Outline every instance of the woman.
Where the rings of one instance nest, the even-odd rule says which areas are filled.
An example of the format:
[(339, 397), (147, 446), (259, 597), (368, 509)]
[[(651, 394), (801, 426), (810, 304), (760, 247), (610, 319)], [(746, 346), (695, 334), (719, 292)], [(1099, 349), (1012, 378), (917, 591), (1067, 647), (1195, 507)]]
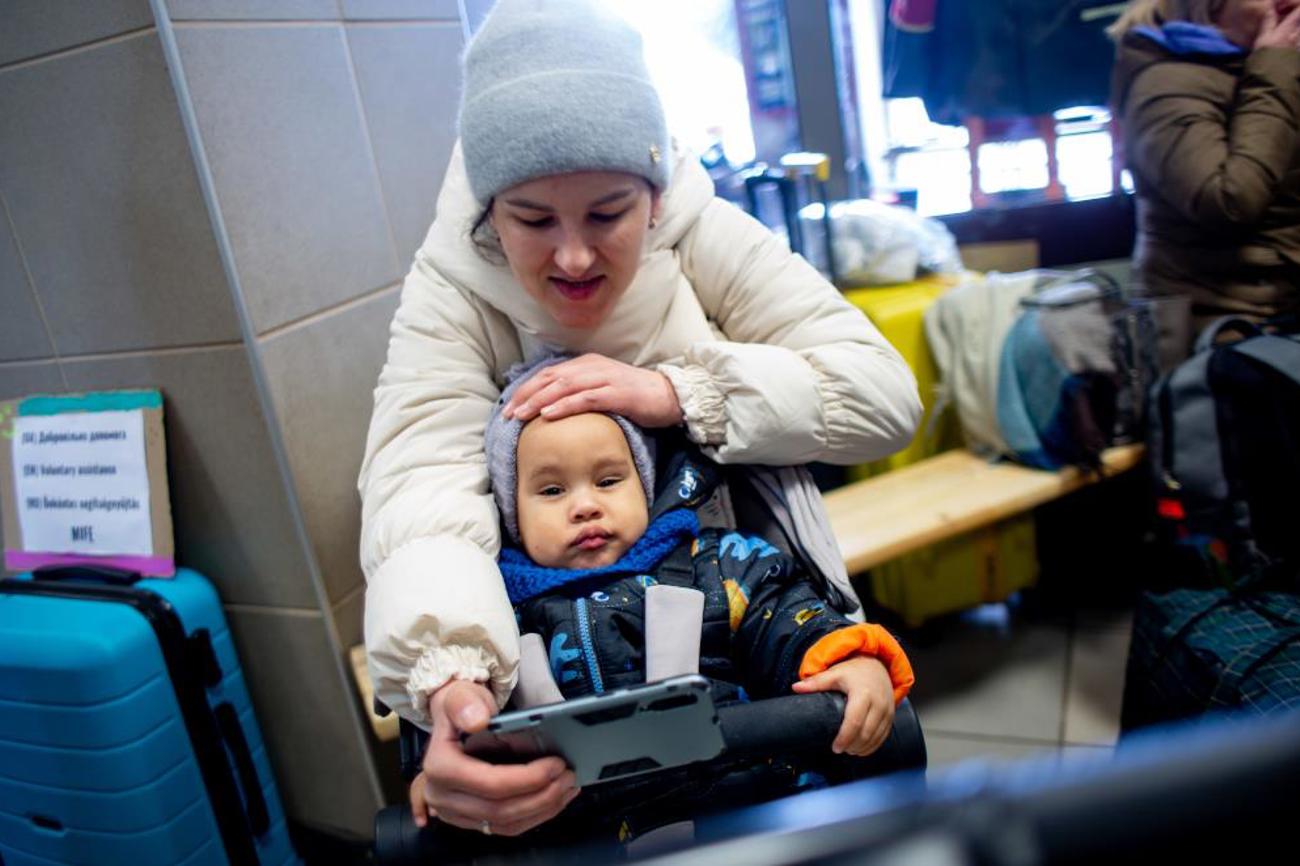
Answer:
[(1194, 322), (1199, 328), (1218, 315), (1233, 314), (1262, 319), (1300, 310), (1300, 151), (1297, 147), (1300, 105), (1300, 0), (1136, 0), (1110, 31), (1119, 42), (1114, 79), (1114, 99), (1123, 128), (1126, 159), (1137, 188), (1139, 233), (1135, 260), (1150, 293), (1190, 295)]
[(434, 223), (407, 279), (378, 388), (360, 483), (363, 500), (362, 563), (368, 579), (365, 628), (371, 675), (380, 699), (433, 733), (425, 762), (429, 801), (442, 819), (458, 826), (514, 835), (551, 818), (573, 797), (572, 776), (555, 757), (516, 767), (484, 765), (460, 752), (458, 733), (481, 729), (512, 692), (519, 652), (517, 629), (495, 559), (499, 549), (498, 518), (489, 492), (483, 435), (508, 367), (545, 350), (586, 353), (537, 376), (504, 409), (525, 420), (539, 413), (555, 419), (577, 411), (614, 411), (647, 428), (684, 424), (688, 435), (718, 461), (787, 464), (819, 460), (854, 463), (889, 454), (911, 439), (920, 411), (914, 379), (905, 364), (868, 321), (811, 268), (756, 222), (715, 197), (703, 168), (691, 156), (673, 151), (635, 32), (588, 0), (500, 0), (466, 53), (460, 141), (446, 175)]

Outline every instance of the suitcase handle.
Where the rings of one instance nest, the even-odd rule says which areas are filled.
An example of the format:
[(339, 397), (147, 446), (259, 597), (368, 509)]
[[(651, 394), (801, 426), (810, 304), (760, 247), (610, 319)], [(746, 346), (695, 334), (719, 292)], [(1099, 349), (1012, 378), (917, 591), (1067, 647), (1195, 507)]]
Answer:
[(40, 581), (91, 581), (129, 587), (142, 579), (140, 573), (132, 571), (97, 565), (58, 565), (56, 566), (43, 566), (33, 570), (33, 579)]
[(220, 731), (232, 757), (244, 797), (244, 807), (253, 836), (260, 836), (266, 833), (270, 825), (268, 808), (245, 735), (236, 710), (230, 702), (223, 702), (214, 709)]

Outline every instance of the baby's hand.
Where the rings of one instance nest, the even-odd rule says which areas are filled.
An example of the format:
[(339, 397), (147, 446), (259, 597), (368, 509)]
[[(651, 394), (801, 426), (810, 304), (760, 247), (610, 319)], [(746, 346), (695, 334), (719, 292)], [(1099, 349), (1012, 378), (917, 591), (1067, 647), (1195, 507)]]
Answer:
[(413, 820), (418, 827), (422, 828), (426, 826), (430, 817), (436, 817), (436, 811), (428, 802), (426, 792), (426, 779), (425, 775), (421, 770), (412, 781), (409, 790), (409, 797)]
[(791, 689), (796, 693), (806, 693), (835, 690), (846, 694), (846, 706), (842, 725), (832, 745), (832, 752), (861, 756), (869, 755), (882, 745), (891, 731), (895, 708), (893, 689), (888, 671), (883, 663), (874, 657), (857, 656), (835, 664), (821, 673), (795, 683)]

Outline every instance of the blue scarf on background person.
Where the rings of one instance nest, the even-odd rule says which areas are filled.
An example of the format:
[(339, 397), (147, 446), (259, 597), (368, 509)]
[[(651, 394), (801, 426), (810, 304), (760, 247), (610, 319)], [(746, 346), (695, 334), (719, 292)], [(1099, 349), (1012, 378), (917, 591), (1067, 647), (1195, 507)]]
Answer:
[(641, 538), (614, 563), (594, 569), (569, 569), (545, 567), (536, 564), (520, 549), (503, 546), (498, 561), (511, 603), (515, 605), (566, 585), (578, 583), (592, 578), (625, 573), (651, 573), (665, 557), (686, 539), (693, 538), (699, 533), (699, 523), (695, 513), (689, 509), (677, 508), (662, 515), (650, 524)]
[(1220, 30), (1212, 26), (1196, 24), (1184, 21), (1174, 21), (1165, 24), (1158, 28), (1150, 26), (1135, 27), (1134, 32), (1155, 42), (1173, 54), (1180, 55), (1198, 54), (1216, 56), (1234, 56), (1246, 54), (1245, 49), (1229, 41)]

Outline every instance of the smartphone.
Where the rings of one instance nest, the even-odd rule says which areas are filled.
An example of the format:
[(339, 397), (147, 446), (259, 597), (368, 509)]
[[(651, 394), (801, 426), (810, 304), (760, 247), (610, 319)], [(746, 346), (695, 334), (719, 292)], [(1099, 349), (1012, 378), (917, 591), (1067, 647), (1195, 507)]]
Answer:
[(649, 684), (508, 713), (494, 717), (485, 730), (461, 737), (466, 752), (492, 763), (521, 763), (546, 755), (559, 755), (574, 770), (579, 787), (597, 784), (718, 757), (724, 751), (725, 745), (707, 679), (698, 675), (684, 675)]

